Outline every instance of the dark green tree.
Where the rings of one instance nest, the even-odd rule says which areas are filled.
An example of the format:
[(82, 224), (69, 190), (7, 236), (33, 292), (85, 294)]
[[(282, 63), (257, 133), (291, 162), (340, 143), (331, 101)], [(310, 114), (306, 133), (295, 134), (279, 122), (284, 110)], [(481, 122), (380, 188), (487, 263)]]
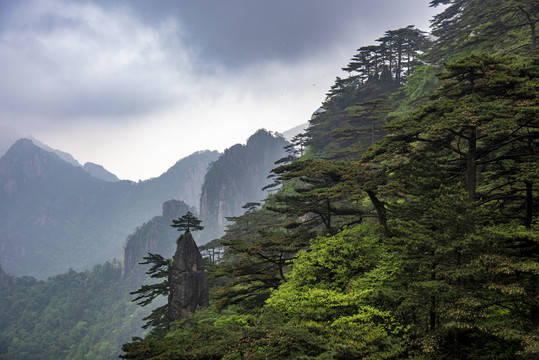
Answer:
[[(479, 201), (485, 205), (503, 203), (514, 211), (520, 207), (518, 218), (529, 227), (534, 216), (533, 187), (537, 180), (537, 173), (533, 164), (539, 137), (537, 90), (536, 82), (538, 65), (534, 62), (517, 63), (515, 58), (507, 57), (497, 57), (482, 53), (471, 55), (447, 66), (447, 70), (440, 75), (443, 84), (431, 103), (422, 107), (407, 118), (392, 122), (387, 128), (393, 133), (387, 139), (386, 151), (395, 145), (408, 154), (432, 151), (435, 157), (443, 163), (450, 176), (464, 185), (470, 202)], [(521, 207), (511, 206), (518, 201)], [(523, 173), (522, 168), (526, 168), (528, 173)]]
[(447, 5), (444, 10), (433, 18), (432, 25), (432, 34), (438, 38), (435, 45), (428, 55), (428, 60), (436, 62), (453, 61), (473, 51), (481, 50), (491, 52), (498, 52), (502, 54), (521, 54), (534, 57), (536, 53), (536, 45), (537, 41), (536, 26), (539, 19), (539, 6), (537, 1), (531, 0), (432, 0), (430, 6)]
[[(238, 304), (246, 311), (258, 310), (270, 294), (272, 290), (285, 280), (285, 275), (299, 250), (308, 246), (308, 240), (314, 235), (309, 230), (296, 224), (293, 217), (289, 217), (283, 214), (271, 211), (265, 205), (260, 208), (252, 211), (248, 211), (243, 215), (235, 218), (235, 223), (229, 226), (222, 241), (226, 248), (226, 253), (211, 276), (226, 281), (223, 287), (216, 291), (216, 303), (219, 308), (224, 308), (231, 305)], [(267, 199), (267, 204), (272, 203), (273, 199)]]
[(189, 211), (187, 213), (178, 219), (173, 221), (172, 227), (177, 228), (177, 231), (185, 231), (185, 234), (191, 231), (197, 231), (205, 229), (200, 225), (202, 221), (200, 220)]
[[(161, 281), (141, 286), (138, 290), (129, 293), (137, 296), (132, 300), (143, 307), (150, 305), (157, 297), (165, 297), (169, 295), (170, 288), (168, 280), (171, 267), (172, 260), (163, 258), (161, 255), (149, 253), (144, 259), (146, 261), (139, 263), (142, 265), (151, 264), (150, 268), (146, 273), (153, 279), (162, 279)], [(162, 334), (169, 328), (170, 320), (168, 319), (167, 312), (168, 305), (166, 304), (154, 309), (148, 316), (144, 318), (146, 322), (143, 326), (144, 329), (151, 328), (153, 333), (158, 334)]]
[(539, 249), (532, 235), (537, 208), (534, 196), (537, 176), (536, 155), (538, 136), (536, 85), (537, 69), (534, 62), (519, 62), (514, 58), (492, 56), (485, 54), (473, 54), (447, 66), (440, 76), (443, 83), (429, 104), (423, 106), (409, 116), (392, 122), (388, 127), (389, 135), (364, 157), (365, 162), (375, 153), (375, 162), (386, 165), (386, 176), (376, 190), (388, 196), (389, 235), (387, 241), (402, 258), (403, 272), (402, 282), (403, 300), (397, 308), (405, 323), (412, 323), (411, 340), (419, 345), (420, 352), (432, 352), (433, 357), (439, 359), (462, 358), (461, 354), (475, 353), (476, 348), (492, 348), (498, 359), (513, 359), (517, 351), (528, 353), (537, 341), (533, 332), (538, 312), (536, 276), (532, 270)]

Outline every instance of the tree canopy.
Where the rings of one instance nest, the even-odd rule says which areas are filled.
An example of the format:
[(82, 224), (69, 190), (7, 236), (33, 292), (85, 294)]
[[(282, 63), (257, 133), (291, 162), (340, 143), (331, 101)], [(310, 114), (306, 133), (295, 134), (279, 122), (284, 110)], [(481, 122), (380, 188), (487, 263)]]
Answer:
[(434, 18), (431, 37), (412, 26), (385, 32), (376, 45), (362, 46), (344, 69), (349, 77), (339, 77), (329, 91), (321, 109), (317, 110), (304, 133), (298, 135), (287, 149), (290, 155), (280, 160), (271, 173), (273, 191), (262, 205), (236, 217), (221, 242), (225, 251), (211, 269), (216, 281), (214, 307), (200, 314), (200, 321), (173, 329), (166, 337), (127, 344), (125, 349), (135, 357), (156, 347), (159, 354), (175, 353), (172, 358), (329, 359), (392, 359), (493, 360), (532, 359), (539, 355), (539, 316), (538, 155), (539, 143), (538, 62), (535, 56), (537, 1), (432, 0), (431, 6), (446, 5)]
[(202, 221), (197, 218), (194, 214), (189, 211), (184, 215), (176, 220), (172, 220), (173, 224), (170, 226), (177, 229), (177, 231), (185, 231), (186, 233), (192, 231), (199, 231), (204, 229), (204, 227), (200, 225)]

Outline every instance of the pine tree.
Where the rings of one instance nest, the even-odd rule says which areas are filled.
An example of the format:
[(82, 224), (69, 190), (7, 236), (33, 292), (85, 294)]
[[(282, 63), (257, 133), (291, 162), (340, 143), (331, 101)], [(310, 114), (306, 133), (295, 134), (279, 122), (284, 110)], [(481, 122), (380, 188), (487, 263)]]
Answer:
[[(147, 285), (143, 285), (138, 289), (129, 294), (138, 295), (132, 300), (143, 307), (151, 304), (157, 298), (162, 296), (165, 297), (169, 295), (170, 289), (168, 279), (173, 260), (164, 258), (158, 254), (149, 253), (144, 259), (146, 261), (139, 263), (142, 265), (151, 264), (150, 268), (146, 273), (153, 279), (164, 279), (160, 282), (154, 283)], [(168, 319), (167, 312), (168, 305), (166, 304), (153, 310), (148, 316), (144, 318), (146, 322), (143, 326), (144, 329), (152, 328), (152, 333), (159, 334), (163, 333), (169, 328), (170, 319)]]
[(172, 227), (177, 228), (177, 231), (184, 231), (187, 233), (191, 231), (197, 231), (205, 229), (200, 225), (202, 221), (198, 219), (189, 211), (187, 213), (178, 219), (173, 221)]

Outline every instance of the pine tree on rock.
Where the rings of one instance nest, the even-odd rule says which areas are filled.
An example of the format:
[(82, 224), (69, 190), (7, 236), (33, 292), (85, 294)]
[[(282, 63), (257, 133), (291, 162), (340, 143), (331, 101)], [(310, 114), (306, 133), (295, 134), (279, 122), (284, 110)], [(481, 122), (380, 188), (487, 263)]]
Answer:
[(151, 328), (151, 334), (158, 335), (167, 331), (173, 321), (183, 318), (188, 319), (189, 314), (209, 304), (209, 288), (203, 259), (190, 231), (202, 230), (201, 221), (190, 212), (174, 221), (171, 226), (186, 231), (177, 240), (177, 248), (173, 259), (165, 259), (162, 255), (149, 253), (140, 264), (151, 264), (151, 268), (146, 273), (153, 279), (164, 279), (160, 282), (142, 286), (130, 294), (138, 296), (133, 300), (143, 307), (152, 303), (157, 297), (168, 296), (168, 302), (152, 311), (144, 320), (148, 321), (142, 328)]
[(202, 221), (196, 218), (189, 210), (185, 215), (176, 220), (173, 220), (173, 224), (170, 226), (177, 228), (177, 231), (184, 231), (187, 233), (191, 231), (197, 231), (205, 229), (200, 225)]

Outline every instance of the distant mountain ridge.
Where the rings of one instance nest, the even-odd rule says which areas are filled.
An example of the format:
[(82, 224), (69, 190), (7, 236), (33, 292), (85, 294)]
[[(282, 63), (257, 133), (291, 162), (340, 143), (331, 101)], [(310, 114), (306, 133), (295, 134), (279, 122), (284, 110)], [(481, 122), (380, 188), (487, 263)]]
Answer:
[(82, 165), (70, 154), (66, 152), (56, 149), (54, 149), (47, 145), (43, 143), (34, 137), (30, 135), (23, 138), (29, 138), (34, 144), (43, 149), (47, 151), (51, 152), (55, 154), (63, 160), (75, 166), (81, 167)]
[(13, 275), (29, 275), (39, 278), (66, 271), (70, 268), (82, 270), (119, 256), (125, 239), (137, 226), (161, 213), (162, 204), (169, 199), (180, 199), (197, 206), (201, 187), (208, 165), (220, 155), (215, 151), (198, 152), (179, 161), (166, 173), (157, 178), (138, 183), (127, 181), (109, 182), (94, 177), (80, 167), (69, 164), (53, 153), (42, 149), (26, 138), (16, 142), (0, 160), (0, 259), (0, 263), (5, 271)]
[(0, 126), (0, 157), (4, 155), (9, 148), (18, 140), (25, 138), (31, 140), (35, 145), (47, 151), (55, 153), (58, 156), (63, 160), (75, 166), (81, 167), (93, 176), (106, 181), (120, 181), (114, 174), (103, 168), (103, 166), (89, 162), (83, 165), (80, 164), (71, 154), (51, 147), (47, 145), (30, 135), (24, 136), (12, 128), (5, 126)]
[(246, 141), (245, 145), (237, 144), (221, 153), (214, 151), (200, 151), (180, 160), (161, 176), (137, 183), (118, 179), (99, 165), (88, 163), (83, 167), (63, 160), (56, 152), (46, 151), (28, 139), (18, 140), (0, 160), (0, 264), (7, 273), (17, 276), (29, 275), (42, 279), (54, 274), (65, 272), (70, 268), (79, 271), (121, 256), (123, 265), (129, 273), (148, 251), (162, 252), (168, 257), (167, 237), (171, 236), (169, 226), (171, 219), (181, 217), (187, 209), (196, 212), (198, 205), (205, 230), (197, 234), (197, 242), (202, 244), (222, 235), (227, 222), (226, 217), (240, 215), (245, 211), (242, 207), (245, 203), (261, 201), (267, 194), (261, 190), (268, 182), (267, 177), (275, 162), (285, 154), (283, 147), (289, 144), (283, 136), (260, 129)]
[(101, 165), (95, 164), (96, 163), (87, 162), (81, 167), (87, 172), (94, 177), (95, 177), (99, 179), (111, 182), (115, 182), (120, 181), (117, 176), (113, 174), (107, 170)]
[[(284, 138), (263, 130), (259, 130), (247, 140), (245, 145), (237, 144), (227, 149), (210, 166), (206, 174), (201, 196), (197, 194), (200, 201), (200, 218), (205, 229), (194, 234), (197, 243), (202, 244), (222, 235), (227, 221), (225, 217), (239, 215), (246, 211), (241, 207), (247, 202), (261, 201), (265, 196), (265, 192), (261, 190), (267, 183), (267, 176), (275, 161), (282, 157), (284, 152), (283, 147), (288, 144)], [(145, 272), (149, 267), (138, 265), (148, 253), (157, 253), (168, 259), (173, 256), (175, 248), (175, 240), (179, 234), (170, 225), (177, 214), (193, 210), (182, 201), (172, 200), (164, 203), (162, 214), (139, 226), (136, 231), (129, 235), (124, 246), (121, 260), (123, 276), (142, 281), (146, 277)], [(172, 167), (162, 178), (181, 176)], [(156, 181), (155, 186), (160, 184)]]

